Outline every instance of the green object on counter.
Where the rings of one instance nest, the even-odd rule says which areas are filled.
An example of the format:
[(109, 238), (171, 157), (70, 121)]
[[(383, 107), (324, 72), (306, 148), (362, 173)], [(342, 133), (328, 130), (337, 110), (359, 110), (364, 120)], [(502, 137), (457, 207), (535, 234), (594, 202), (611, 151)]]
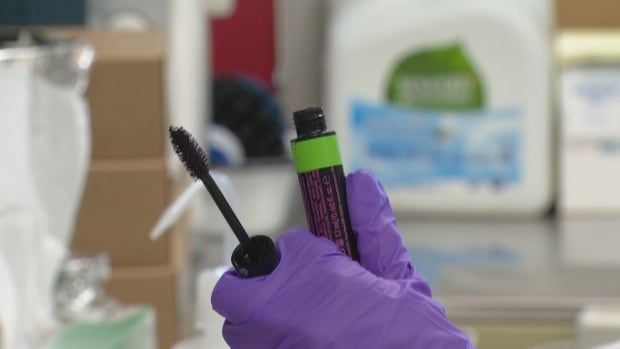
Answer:
[(56, 336), (45, 349), (156, 349), (154, 321), (154, 313), (152, 309), (148, 307), (140, 307), (140, 308), (127, 314), (127, 315), (115, 320), (96, 322), (84, 322), (72, 324)]

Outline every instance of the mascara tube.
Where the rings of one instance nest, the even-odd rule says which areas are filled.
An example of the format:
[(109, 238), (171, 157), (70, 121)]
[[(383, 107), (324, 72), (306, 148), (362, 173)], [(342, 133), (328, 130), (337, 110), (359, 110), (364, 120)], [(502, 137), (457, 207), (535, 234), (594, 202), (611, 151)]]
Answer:
[(309, 230), (316, 236), (327, 238), (336, 243), (340, 250), (355, 260), (359, 260), (356, 240), (352, 230), (347, 203), (346, 182), (339, 149), (335, 132), (327, 130), (324, 112), (321, 108), (309, 108), (293, 113), (293, 119), (298, 138), (291, 140), (292, 153), (298, 177)]

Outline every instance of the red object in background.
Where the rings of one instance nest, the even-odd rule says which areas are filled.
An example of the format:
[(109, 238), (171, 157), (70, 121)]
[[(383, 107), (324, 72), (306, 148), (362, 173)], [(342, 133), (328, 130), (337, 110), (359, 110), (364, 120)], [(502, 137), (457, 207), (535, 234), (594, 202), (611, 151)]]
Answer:
[(212, 43), (213, 71), (216, 76), (234, 74), (241, 74), (261, 81), (273, 91), (273, 74), (275, 62), (274, 25), (274, 0), (237, 0), (235, 11), (231, 17), (212, 20)]

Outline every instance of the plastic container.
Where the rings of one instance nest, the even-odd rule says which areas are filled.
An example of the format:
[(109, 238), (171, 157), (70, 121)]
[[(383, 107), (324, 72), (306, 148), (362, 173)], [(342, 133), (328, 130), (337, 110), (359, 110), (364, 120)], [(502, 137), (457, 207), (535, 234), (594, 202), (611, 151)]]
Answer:
[(480, 215), (493, 216), (510, 215), (533, 216), (542, 214), (549, 206), (551, 197), (550, 160), (550, 111), (548, 30), (550, 26), (550, 2), (525, 0), (445, 0), (391, 1), (335, 1), (328, 31), (326, 86), (326, 111), (331, 117), (330, 123), (339, 135), (344, 163), (348, 170), (365, 167), (377, 174), (388, 191), (394, 210), (406, 213)]
[(560, 155), (559, 210), (564, 218), (620, 217), (620, 189), (617, 184), (620, 168), (620, 30), (574, 30), (563, 32), (558, 38), (556, 46), (559, 69), (559, 106), (562, 129), (560, 138)]
[(212, 269), (206, 269), (200, 272), (198, 278), (196, 291), (197, 299), (195, 311), (196, 317), (195, 329), (198, 333), (196, 336), (185, 339), (175, 344), (172, 349), (225, 349), (229, 348), (222, 335), (222, 329), (225, 319), (213, 310), (210, 299), (214, 288), (218, 280), (227, 270), (229, 266), (222, 266)]

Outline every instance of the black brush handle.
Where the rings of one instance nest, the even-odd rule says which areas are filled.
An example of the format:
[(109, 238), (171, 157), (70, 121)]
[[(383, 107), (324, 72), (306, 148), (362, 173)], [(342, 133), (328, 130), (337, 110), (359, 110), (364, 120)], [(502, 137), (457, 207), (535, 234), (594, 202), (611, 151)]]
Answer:
[(248, 234), (244, 228), (231, 207), (223, 194), (220, 190), (212, 176), (207, 172), (201, 179), (211, 196), (234, 233), (242, 246), (250, 246), (250, 239)]

